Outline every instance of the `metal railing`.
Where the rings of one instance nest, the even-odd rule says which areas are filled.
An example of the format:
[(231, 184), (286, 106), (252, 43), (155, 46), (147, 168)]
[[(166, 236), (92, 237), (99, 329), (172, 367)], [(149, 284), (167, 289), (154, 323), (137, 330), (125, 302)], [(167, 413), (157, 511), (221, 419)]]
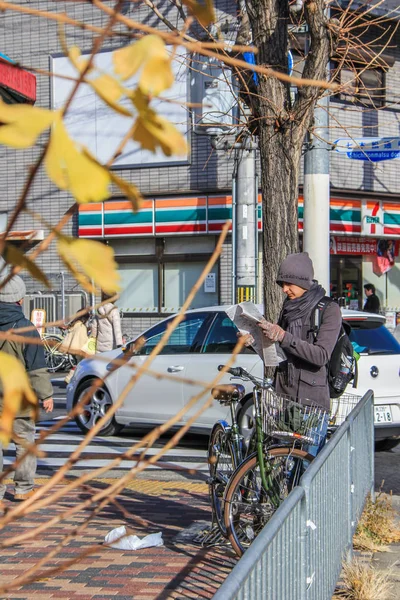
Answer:
[(73, 315), (84, 307), (89, 305), (89, 300), (87, 294), (82, 291), (75, 292), (63, 291), (51, 291), (44, 293), (39, 293), (27, 294), (24, 299), (23, 309), (26, 317), (30, 320), (31, 311), (35, 309), (44, 309), (46, 312), (46, 322), (51, 322), (60, 320)]
[(341, 571), (342, 560), (352, 551), (352, 538), (368, 493), (373, 494), (374, 468), (374, 437), (373, 394), (370, 390), (360, 401), (307, 470), (300, 482), (278, 509), (261, 533), (239, 561), (213, 598), (219, 600), (330, 600), (332, 596)]

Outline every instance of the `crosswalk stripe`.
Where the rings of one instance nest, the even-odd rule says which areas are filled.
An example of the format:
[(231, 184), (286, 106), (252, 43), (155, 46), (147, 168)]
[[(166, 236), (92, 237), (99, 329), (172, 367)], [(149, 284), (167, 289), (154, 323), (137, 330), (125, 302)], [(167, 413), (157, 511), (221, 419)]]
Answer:
[[(67, 461), (71, 453), (75, 451), (84, 438), (84, 435), (74, 422), (67, 422), (57, 432), (48, 436), (39, 446), (41, 451), (46, 452), (47, 456), (38, 458), (38, 472), (42, 470), (46, 471), (63, 466)], [(128, 438), (113, 436), (111, 437), (95, 437), (83, 451), (78, 460), (73, 466), (73, 470), (82, 470), (93, 469), (105, 466), (111, 461), (128, 450), (132, 445), (141, 440), (141, 437), (132, 437)], [(208, 471), (205, 449), (187, 448), (179, 446), (169, 450), (159, 460), (159, 465), (153, 465), (146, 467), (153, 470), (162, 468), (193, 469), (201, 471)], [(112, 470), (127, 470), (132, 468), (136, 463), (140, 455), (140, 451), (130, 459), (124, 459)], [(36, 437), (38, 438), (40, 433), (55, 425), (56, 420), (64, 417), (57, 417), (53, 420), (49, 420), (38, 422)], [(13, 445), (3, 450), (4, 456), (4, 465), (11, 465), (15, 457)], [(147, 457), (155, 456), (163, 444), (159, 440), (155, 446), (145, 451)]]

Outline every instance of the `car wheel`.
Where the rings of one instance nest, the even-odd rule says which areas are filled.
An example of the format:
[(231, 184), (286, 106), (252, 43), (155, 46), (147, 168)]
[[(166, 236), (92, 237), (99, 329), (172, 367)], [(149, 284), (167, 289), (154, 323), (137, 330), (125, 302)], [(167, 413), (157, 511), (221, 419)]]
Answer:
[(388, 451), (394, 448), (400, 443), (400, 439), (383, 439), (385, 440), (380, 440), (376, 442), (375, 443), (375, 449), (378, 451)]
[(251, 436), (255, 426), (255, 419), (253, 397), (250, 397), (245, 401), (240, 410), (238, 414), (238, 423), (240, 431), (243, 436), (246, 446)]
[[(105, 415), (112, 405), (112, 399), (107, 389), (104, 385), (94, 390), (90, 393), (85, 405), (85, 410), (80, 414), (75, 417), (75, 421), (78, 426), (84, 433), (88, 433), (103, 416)], [(99, 431), (98, 435), (105, 436), (116, 435), (123, 429), (123, 425), (118, 424), (113, 416), (104, 424), (103, 428)], [(74, 400), (74, 406), (79, 403), (92, 386), (95, 379), (90, 379), (83, 382), (77, 389)]]

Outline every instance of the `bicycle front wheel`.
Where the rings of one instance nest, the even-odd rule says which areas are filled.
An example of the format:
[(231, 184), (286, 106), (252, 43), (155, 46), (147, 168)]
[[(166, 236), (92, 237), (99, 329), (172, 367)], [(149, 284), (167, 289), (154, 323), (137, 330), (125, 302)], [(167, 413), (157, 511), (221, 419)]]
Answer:
[(264, 462), (266, 474), (266, 487), (262, 481), (258, 456), (254, 454), (248, 457), (238, 468), (233, 475), (226, 489), (224, 501), (224, 523), (228, 538), (238, 556), (242, 556), (280, 505), (290, 492), (298, 483), (302, 474), (313, 459), (313, 457), (302, 450), (285, 447), (270, 449), (264, 457)]
[(226, 487), (237, 463), (235, 462), (234, 451), (231, 441), (231, 431), (229, 427), (225, 427), (222, 423), (215, 423), (209, 439), (208, 454), (208, 461), (210, 473), (209, 484), (209, 495), (214, 517), (222, 534), (226, 537), (226, 531), (224, 523), (224, 495)]

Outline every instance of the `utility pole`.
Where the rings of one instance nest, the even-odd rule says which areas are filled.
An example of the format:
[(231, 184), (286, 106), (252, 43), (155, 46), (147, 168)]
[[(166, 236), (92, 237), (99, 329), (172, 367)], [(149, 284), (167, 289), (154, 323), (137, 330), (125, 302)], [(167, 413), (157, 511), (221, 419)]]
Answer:
[(328, 295), (330, 291), (330, 182), (329, 167), (330, 160), (328, 139), (329, 131), (329, 95), (324, 95), (319, 101), (314, 112), (314, 134), (309, 138), (310, 144), (305, 154), (304, 165), (304, 204), (303, 227), (303, 250), (309, 253), (314, 265), (315, 277), (326, 290)]
[[(304, 163), (304, 201), (303, 224), (303, 248), (309, 255), (313, 262), (314, 268), (314, 276), (325, 289), (327, 294), (330, 295), (330, 183), (329, 124), (329, 108), (330, 98), (326, 92), (316, 104), (314, 111), (314, 132), (308, 136), (309, 146), (305, 154)], [(309, 50), (309, 39), (307, 34), (305, 48), (305, 56)], [(325, 11), (327, 21), (330, 16), (329, 4)], [(329, 76), (329, 68), (327, 68), (327, 79)]]
[(240, 144), (235, 145), (236, 178), (234, 187), (233, 210), (233, 289), (234, 293), (233, 302), (250, 301), (257, 301), (258, 241), (258, 196), (256, 168), (256, 151), (257, 145), (246, 136)]
[(232, 181), (232, 303), (238, 303), (246, 300), (257, 302), (258, 268), (258, 179), (256, 171), (256, 155), (258, 143), (252, 140), (250, 136), (244, 136), (240, 142), (229, 140), (227, 136), (221, 135), (212, 137), (210, 142), (213, 148), (218, 151), (235, 150), (235, 166)]

